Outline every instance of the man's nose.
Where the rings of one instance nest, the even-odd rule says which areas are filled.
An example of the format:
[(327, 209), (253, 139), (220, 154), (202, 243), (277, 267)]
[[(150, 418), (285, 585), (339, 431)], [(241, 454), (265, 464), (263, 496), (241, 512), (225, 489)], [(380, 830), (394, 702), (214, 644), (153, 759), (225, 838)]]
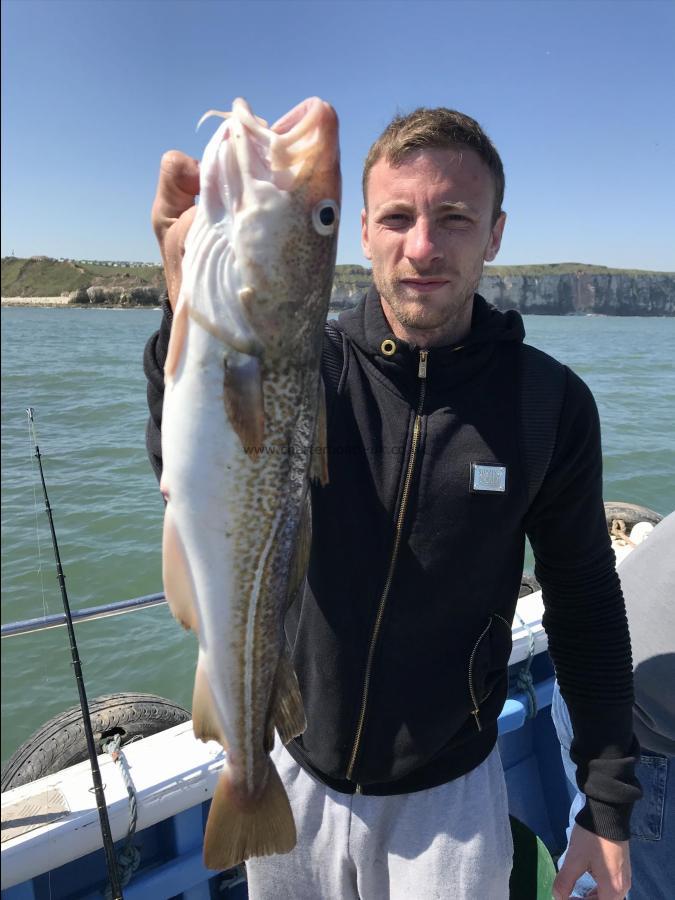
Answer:
[(427, 264), (442, 257), (442, 254), (433, 223), (429, 222), (425, 217), (419, 216), (407, 231), (406, 236), (405, 255), (412, 262), (418, 264)]

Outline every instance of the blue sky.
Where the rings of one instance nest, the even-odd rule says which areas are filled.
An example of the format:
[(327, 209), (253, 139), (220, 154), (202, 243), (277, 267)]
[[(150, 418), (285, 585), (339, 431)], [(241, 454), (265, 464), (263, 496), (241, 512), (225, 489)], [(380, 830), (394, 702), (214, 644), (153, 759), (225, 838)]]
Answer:
[(344, 196), (338, 262), (363, 263), (359, 240), (361, 164), (370, 145), (394, 114), (422, 105), (455, 107), (477, 118), (500, 150), (508, 177), (505, 204), (509, 217), (498, 263), (515, 264), (574, 261), (629, 268), (675, 271), (675, 47), (675, 4), (668, 1), (473, 2), (385, 0), (303, 2), (144, 0), (2, 0), (2, 254), (159, 261), (148, 219), (161, 153), (174, 146), (198, 157), (217, 123), (194, 130), (201, 113), (210, 108), (229, 108), (232, 98), (243, 95), (260, 116), (273, 120), (306, 96), (319, 95), (334, 105), (341, 119)]

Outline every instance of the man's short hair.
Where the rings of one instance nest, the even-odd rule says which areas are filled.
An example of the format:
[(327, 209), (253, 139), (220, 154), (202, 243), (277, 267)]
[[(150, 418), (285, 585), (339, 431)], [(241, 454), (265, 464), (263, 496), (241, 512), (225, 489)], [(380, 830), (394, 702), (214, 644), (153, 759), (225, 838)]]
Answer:
[(492, 173), (495, 186), (495, 199), (493, 213), (493, 225), (500, 214), (504, 196), (505, 178), (501, 159), (495, 147), (487, 135), (474, 119), (457, 111), (442, 107), (431, 109), (421, 107), (406, 115), (396, 116), (372, 146), (365, 161), (362, 182), (364, 201), (367, 207), (367, 188), (370, 170), (382, 157), (392, 166), (400, 165), (407, 156), (415, 152), (426, 149), (468, 147), (474, 150)]

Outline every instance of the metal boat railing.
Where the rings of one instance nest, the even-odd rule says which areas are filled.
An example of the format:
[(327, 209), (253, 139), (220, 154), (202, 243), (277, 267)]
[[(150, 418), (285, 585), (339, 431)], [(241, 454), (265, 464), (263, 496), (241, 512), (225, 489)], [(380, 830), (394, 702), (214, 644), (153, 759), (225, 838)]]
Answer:
[[(72, 610), (71, 617), (73, 622), (83, 622), (112, 617), (141, 609), (148, 609), (166, 603), (165, 593), (161, 592), (99, 606), (86, 608), (78, 611)], [(66, 626), (66, 617), (64, 613), (50, 615), (2, 625), (1, 630), (1, 638), (11, 637)]]

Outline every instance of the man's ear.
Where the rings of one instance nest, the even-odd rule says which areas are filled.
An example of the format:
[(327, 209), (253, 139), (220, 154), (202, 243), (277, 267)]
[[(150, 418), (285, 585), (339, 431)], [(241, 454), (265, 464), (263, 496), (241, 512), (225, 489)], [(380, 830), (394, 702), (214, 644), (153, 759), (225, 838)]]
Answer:
[(492, 228), (489, 241), (484, 252), (484, 261), (489, 262), (495, 258), (500, 248), (501, 243), (506, 220), (506, 213), (502, 211)]
[(364, 256), (368, 259), (372, 259), (372, 254), (370, 248), (368, 234), (367, 212), (365, 208), (361, 212), (361, 244)]

